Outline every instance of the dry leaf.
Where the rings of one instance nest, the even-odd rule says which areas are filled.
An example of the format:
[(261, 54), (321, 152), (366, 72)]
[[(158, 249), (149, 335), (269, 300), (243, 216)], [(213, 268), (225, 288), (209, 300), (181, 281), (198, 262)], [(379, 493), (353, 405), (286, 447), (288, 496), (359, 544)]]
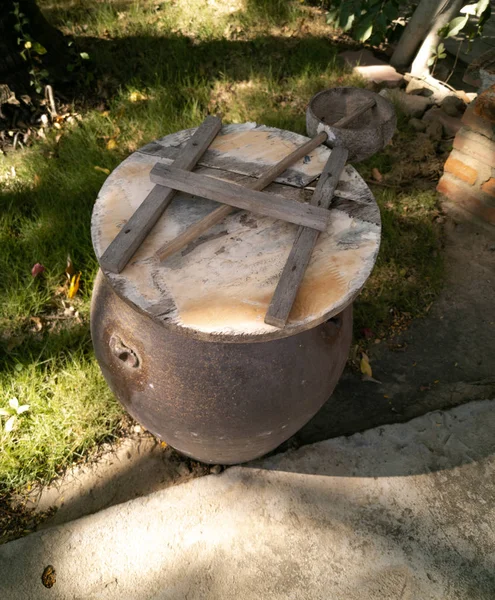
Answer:
[(39, 275), (45, 271), (45, 267), (40, 263), (37, 263), (32, 267), (31, 272), (32, 276), (35, 277), (39, 276)]
[(65, 272), (69, 281), (69, 283), (71, 279), (75, 272), (75, 268), (74, 267), (70, 255), (67, 255), (67, 259)]
[(375, 181), (380, 182), (382, 181), (383, 177), (381, 173), (377, 168), (373, 168), (372, 171), (372, 176)]
[(129, 100), (132, 102), (137, 102), (142, 101), (147, 99), (147, 96), (137, 91), (133, 91), (135, 92), (131, 92), (129, 96)]
[(97, 171), (104, 173), (108, 175), (110, 174), (110, 170), (106, 168), (103, 168), (98, 166), (94, 166), (94, 169)]
[(35, 174), (34, 177), (33, 182), (35, 186), (39, 186), (41, 179), (39, 175), (37, 174)]
[(362, 353), (362, 357), (360, 363), (360, 369), (363, 375), (367, 376), (371, 378), (372, 378), (372, 370), (370, 365), (368, 356), (364, 353)]
[(81, 272), (80, 271), (77, 275), (73, 275), (71, 279), (69, 289), (67, 295), (69, 299), (73, 299), (77, 293), (78, 292), (81, 274)]
[(117, 148), (118, 147), (116, 142), (115, 139), (109, 139), (106, 146), (107, 150), (113, 150)]
[(32, 326), (31, 331), (39, 332), (41, 331), (43, 327), (43, 323), (40, 317), (36, 316), (31, 316), (30, 320), (33, 324), (33, 328)]

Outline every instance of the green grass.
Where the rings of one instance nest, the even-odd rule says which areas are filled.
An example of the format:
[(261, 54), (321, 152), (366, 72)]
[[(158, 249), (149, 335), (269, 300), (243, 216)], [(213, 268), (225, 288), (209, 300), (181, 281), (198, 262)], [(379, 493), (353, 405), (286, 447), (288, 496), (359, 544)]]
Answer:
[[(106, 176), (100, 169), (113, 169), (128, 154), (155, 137), (198, 124), (210, 112), (222, 112), (224, 122), (256, 121), (305, 133), (305, 107), (310, 97), (322, 88), (340, 85), (362, 85), (335, 59), (339, 50), (331, 41), (330, 31), (319, 12), (285, 0), (178, 0), (174, 2), (115, 2), (43, 0), (41, 5), (51, 21), (75, 38), (79, 49), (88, 52), (95, 78), (92, 90), (80, 82), (79, 120), (48, 132), (47, 137), (30, 148), (0, 158), (0, 408), (13, 396), (29, 406), (11, 433), (0, 432), (0, 491), (15, 489), (35, 480), (46, 481), (102, 440), (117, 434), (123, 413), (106, 386), (94, 358), (89, 337), (89, 300), (97, 266), (90, 239), (90, 217), (94, 200)], [(366, 327), (385, 331), (391, 322), (391, 311), (422, 315), (438, 287), (441, 277), (441, 259), (431, 257), (439, 237), (432, 220), (436, 200), (431, 192), (400, 194), (387, 190), (378, 193), (385, 228), (378, 266), (356, 305), (356, 330)], [(65, 268), (68, 254), (82, 275), (80, 291), (74, 300), (67, 300)], [(395, 160), (390, 150), (362, 167), (364, 173), (375, 165), (390, 171)], [(29, 270), (38, 261), (47, 267), (43, 276), (33, 280)], [(106, 148), (110, 139), (115, 149)]]

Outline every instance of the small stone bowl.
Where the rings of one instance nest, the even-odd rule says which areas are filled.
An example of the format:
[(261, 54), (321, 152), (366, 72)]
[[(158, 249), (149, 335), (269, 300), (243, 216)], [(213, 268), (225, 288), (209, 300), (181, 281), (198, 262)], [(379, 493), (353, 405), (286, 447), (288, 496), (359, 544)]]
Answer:
[[(366, 89), (350, 87), (332, 88), (320, 92), (311, 98), (306, 113), (306, 127), (308, 135), (313, 137), (324, 130), (328, 136), (326, 145), (330, 147), (343, 146), (349, 150), (348, 161), (353, 162), (358, 162), (366, 159), (384, 148), (391, 139), (395, 131), (397, 120), (393, 104), (381, 96)], [(377, 103), (349, 124), (346, 128), (332, 127), (332, 123), (336, 123), (341, 118), (348, 115), (370, 97)]]

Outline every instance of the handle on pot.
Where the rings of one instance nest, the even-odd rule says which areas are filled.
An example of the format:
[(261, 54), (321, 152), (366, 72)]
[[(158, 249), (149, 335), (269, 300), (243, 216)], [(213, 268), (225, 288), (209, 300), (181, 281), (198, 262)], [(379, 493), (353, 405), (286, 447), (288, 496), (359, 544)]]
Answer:
[(132, 349), (125, 345), (121, 338), (117, 335), (113, 334), (110, 339), (109, 344), (112, 354), (127, 366), (131, 368), (135, 368), (139, 367), (140, 362), (137, 353)]
[(325, 339), (329, 339), (330, 340), (336, 337), (340, 331), (343, 321), (341, 314), (338, 314), (322, 324), (322, 333)]

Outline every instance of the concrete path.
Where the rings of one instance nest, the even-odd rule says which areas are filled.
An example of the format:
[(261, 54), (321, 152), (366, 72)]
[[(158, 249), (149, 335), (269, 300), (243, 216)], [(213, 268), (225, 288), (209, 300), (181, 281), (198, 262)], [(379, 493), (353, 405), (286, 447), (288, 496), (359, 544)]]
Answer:
[[(113, 507), (91, 516), (40, 532), (0, 547), (0, 597), (9, 600), (146, 600), (219, 599), (430, 600), (493, 600), (495, 593), (495, 400), (467, 404), (445, 412), (434, 412), (404, 424), (388, 425), (346, 438), (341, 437), (228, 470), (218, 476), (211, 475)], [(49, 590), (42, 585), (41, 576), (48, 564), (56, 570), (56, 582)]]

